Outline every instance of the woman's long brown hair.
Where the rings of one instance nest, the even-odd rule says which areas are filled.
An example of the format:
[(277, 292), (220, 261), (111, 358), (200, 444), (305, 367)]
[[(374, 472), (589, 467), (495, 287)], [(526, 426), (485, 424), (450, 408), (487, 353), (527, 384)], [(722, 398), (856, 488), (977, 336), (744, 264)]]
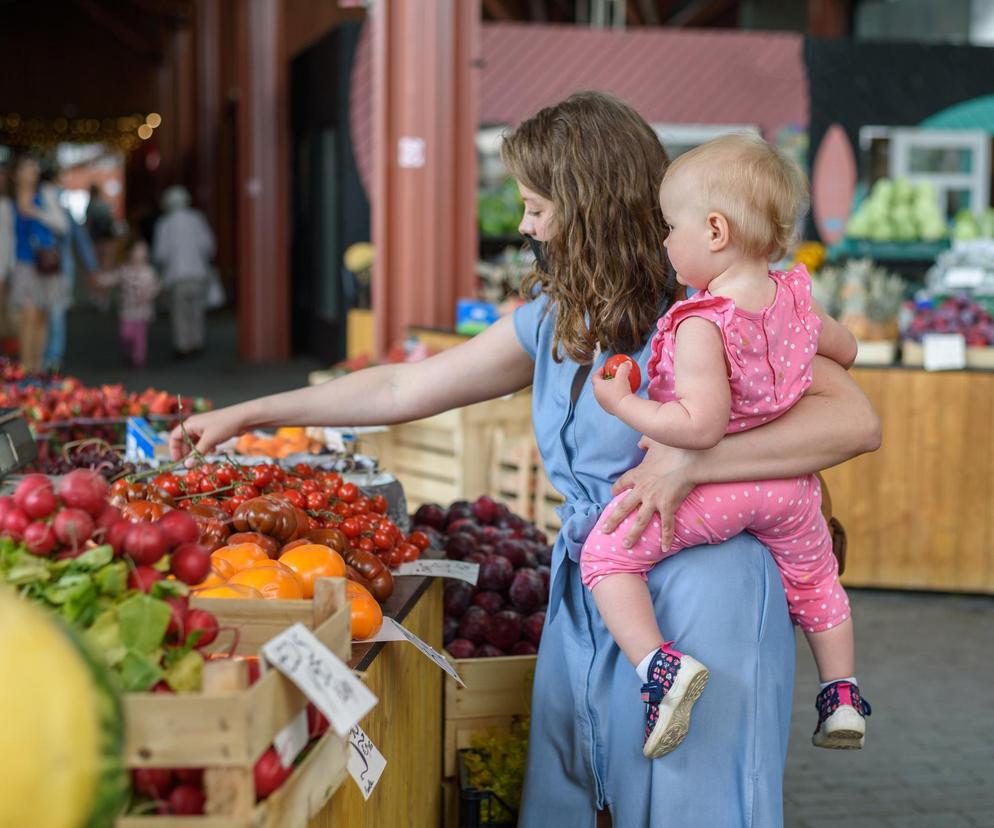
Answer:
[(671, 280), (663, 243), (667, 234), (658, 202), (658, 189), (669, 159), (650, 126), (628, 104), (601, 92), (581, 92), (536, 114), (505, 135), (501, 153), (505, 166), (518, 181), (553, 203), (555, 233), (547, 243), (548, 274), (536, 269), (523, 281), (522, 292), (527, 298), (543, 292), (555, 310), (553, 357), (560, 362), (563, 355), (579, 363), (591, 362), (597, 342), (607, 352), (630, 352), (641, 348), (674, 295), (675, 281)]

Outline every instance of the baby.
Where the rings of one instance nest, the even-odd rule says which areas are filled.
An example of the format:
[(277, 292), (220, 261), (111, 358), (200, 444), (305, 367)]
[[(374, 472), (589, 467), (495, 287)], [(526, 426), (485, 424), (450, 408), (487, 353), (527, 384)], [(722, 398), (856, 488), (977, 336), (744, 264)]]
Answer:
[[(764, 425), (791, 408), (810, 385), (816, 352), (848, 367), (856, 356), (854, 337), (812, 301), (810, 279), (802, 264), (787, 272), (769, 270), (769, 262), (783, 257), (807, 202), (806, 184), (798, 168), (760, 138), (735, 134), (716, 139), (682, 155), (669, 166), (660, 188), (660, 204), (669, 232), (665, 245), (680, 282), (698, 293), (674, 304), (659, 321), (648, 363), (648, 400), (631, 391), (626, 365), (608, 380), (600, 368), (591, 379), (600, 406), (651, 439), (678, 448), (707, 449), (727, 435)], [(644, 755), (651, 758), (671, 752), (686, 736), (693, 704), (703, 691), (710, 674), (702, 663), (663, 639), (645, 581), (647, 572), (660, 560), (690, 546), (717, 543), (748, 530), (769, 548), (780, 570), (792, 619), (803, 629), (814, 655), (823, 685), (816, 701), (819, 717), (812, 743), (825, 748), (862, 748), (869, 705), (861, 698), (854, 674), (854, 640), (848, 599), (840, 582), (828, 527), (820, 511), (821, 492), (815, 475), (786, 479), (697, 486), (676, 513), (672, 548), (661, 550), (659, 520), (653, 522), (630, 549), (622, 544), (634, 514), (608, 535), (600, 528), (620, 495), (607, 508), (586, 541), (581, 554), (581, 575), (611, 633), (640, 676), (646, 712)]]
[(146, 361), (147, 351), (148, 325), (154, 319), (154, 301), (160, 290), (159, 279), (150, 264), (148, 246), (143, 240), (133, 241), (129, 249), (127, 262), (117, 269), (99, 274), (94, 280), (100, 288), (107, 289), (120, 286), (119, 315), (120, 319), (119, 334), (123, 354), (126, 360), (136, 367), (143, 367)]

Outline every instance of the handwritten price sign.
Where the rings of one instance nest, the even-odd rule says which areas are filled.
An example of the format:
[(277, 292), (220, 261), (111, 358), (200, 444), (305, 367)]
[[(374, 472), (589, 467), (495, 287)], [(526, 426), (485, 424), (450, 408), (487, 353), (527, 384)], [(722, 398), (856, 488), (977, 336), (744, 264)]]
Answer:
[(373, 790), (381, 777), (386, 765), (386, 759), (361, 728), (357, 725), (350, 730), (349, 737), (349, 746), (348, 771), (358, 786), (363, 795), (364, 800), (368, 800)]
[(410, 575), (439, 577), (459, 579), (475, 586), (478, 580), (479, 572), (479, 563), (449, 560), (425, 559), (412, 562), (402, 563), (395, 572), (399, 575)]
[(297, 623), (272, 639), (263, 647), (262, 652), (267, 662), (290, 679), (325, 716), (334, 730), (343, 737), (377, 704), (377, 698), (353, 673), (351, 669), (334, 654), (302, 624)]

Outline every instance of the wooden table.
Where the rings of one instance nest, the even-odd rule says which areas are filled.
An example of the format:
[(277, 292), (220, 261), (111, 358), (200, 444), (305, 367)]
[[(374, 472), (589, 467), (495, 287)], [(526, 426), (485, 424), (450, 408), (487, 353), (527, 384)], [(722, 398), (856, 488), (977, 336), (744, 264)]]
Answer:
[[(354, 646), (352, 664), (380, 701), (359, 725), (388, 760), (384, 774), (366, 802), (350, 776), (327, 805), (310, 823), (310, 828), (432, 828), (441, 824), (442, 810), (442, 671), (411, 645), (401, 641)], [(383, 609), (436, 650), (442, 649), (442, 585), (440, 579), (404, 576), (396, 579), (397, 588)]]
[(994, 372), (977, 371), (933, 372), (910, 368), (856, 368), (851, 373), (874, 405), (883, 423), (883, 445), (879, 451), (825, 472), (836, 515), (843, 522), (850, 540), (844, 584), (857, 586), (994, 593)]

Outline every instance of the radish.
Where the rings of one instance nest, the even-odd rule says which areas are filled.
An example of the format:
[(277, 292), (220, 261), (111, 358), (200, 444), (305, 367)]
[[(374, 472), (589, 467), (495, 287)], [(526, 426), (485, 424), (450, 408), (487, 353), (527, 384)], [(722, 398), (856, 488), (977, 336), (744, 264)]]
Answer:
[(93, 535), (94, 525), (92, 517), (86, 512), (77, 508), (64, 508), (56, 515), (53, 525), (56, 536), (61, 543), (68, 546), (79, 547)]
[(202, 786), (203, 782), (204, 768), (181, 768), (173, 770), (177, 779), (181, 784), (192, 785), (196, 787)]
[(292, 769), (284, 767), (275, 749), (271, 747), (259, 758), (254, 767), (254, 780), (257, 800), (263, 800), (278, 789), (291, 775)]
[(186, 616), (186, 632), (187, 636), (196, 631), (203, 631), (195, 646), (199, 649), (211, 644), (216, 638), (219, 630), (219, 626), (217, 620), (213, 614), (203, 609), (191, 609)]
[(199, 815), (204, 813), (205, 798), (203, 792), (198, 788), (191, 785), (182, 784), (173, 789), (168, 798), (169, 812), (174, 815)]
[(132, 771), (134, 788), (138, 792), (154, 799), (162, 799), (168, 795), (173, 785), (172, 774), (169, 769), (151, 768), (139, 768)]
[(23, 510), (15, 506), (15, 507), (9, 510), (4, 517), (2, 529), (3, 533), (15, 539), (20, 540), (23, 536), (24, 531), (31, 522), (31, 520)]
[(57, 506), (57, 501), (55, 495), (50, 486), (46, 487), (39, 486), (28, 492), (21, 500), (21, 507), (26, 514), (34, 520), (46, 518), (54, 512)]
[(25, 476), (16, 487), (13, 499), (17, 506), (23, 509), (23, 503), (28, 494), (40, 488), (52, 489), (52, 482), (48, 477), (42, 474), (34, 473)]
[(106, 534), (114, 524), (122, 519), (122, 514), (120, 510), (113, 505), (107, 504), (99, 514), (95, 521), (96, 532), (102, 531)]
[(52, 526), (39, 520), (29, 524), (24, 530), (23, 539), (28, 549), (32, 554), (42, 557), (48, 556), (57, 547), (57, 541)]
[(157, 562), (165, 555), (167, 548), (167, 541), (164, 533), (158, 526), (148, 523), (138, 523), (132, 525), (125, 539), (125, 552), (139, 565), (149, 566)]
[(186, 619), (188, 612), (188, 598), (185, 596), (168, 596), (163, 599), (170, 607), (171, 613), (169, 623), (167, 629), (167, 635), (170, 639), (182, 641), (185, 637)]
[(115, 557), (119, 557), (124, 554), (125, 543), (128, 534), (133, 524), (122, 518), (112, 525), (108, 531), (105, 540), (114, 550)]
[(207, 578), (211, 568), (211, 561), (210, 554), (206, 548), (198, 543), (183, 543), (172, 552), (170, 560), (171, 572), (181, 581), (190, 585), (199, 584)]
[(200, 529), (194, 518), (185, 511), (173, 509), (158, 520), (157, 524), (165, 534), (170, 547), (176, 547), (182, 544), (198, 542), (200, 538)]
[(64, 504), (71, 507), (80, 509), (95, 517), (103, 510), (109, 489), (107, 482), (98, 472), (88, 469), (77, 469), (67, 475), (60, 481), (57, 493)]
[(129, 573), (128, 582), (129, 588), (139, 590), (145, 593), (149, 592), (155, 582), (162, 580), (164, 576), (160, 572), (149, 566), (140, 566)]
[(0, 496), (0, 526), (2, 526), (3, 520), (7, 513), (12, 509), (16, 507), (16, 503), (13, 497), (8, 495)]

